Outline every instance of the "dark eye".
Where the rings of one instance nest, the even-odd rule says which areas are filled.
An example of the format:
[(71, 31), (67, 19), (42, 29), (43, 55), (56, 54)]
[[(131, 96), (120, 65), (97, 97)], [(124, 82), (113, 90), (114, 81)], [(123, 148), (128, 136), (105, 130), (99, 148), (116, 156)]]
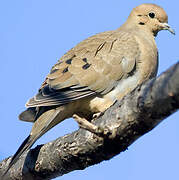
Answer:
[(155, 13), (151, 12), (149, 14), (150, 19), (151, 18), (155, 18)]

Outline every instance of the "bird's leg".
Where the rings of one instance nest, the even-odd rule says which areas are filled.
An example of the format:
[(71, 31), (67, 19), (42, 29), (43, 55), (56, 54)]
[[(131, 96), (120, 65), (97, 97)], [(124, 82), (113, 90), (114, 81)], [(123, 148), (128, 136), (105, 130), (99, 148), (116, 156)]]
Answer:
[(93, 124), (84, 118), (82, 118), (79, 116), (75, 114), (74, 113), (73, 117), (77, 122), (79, 124), (79, 128), (80, 127), (89, 131), (98, 135), (102, 134), (103, 132), (101, 128)]
[[(78, 126), (89, 131), (97, 135), (102, 137), (106, 137), (111, 138), (111, 139), (115, 137), (117, 132), (116, 133), (116, 129), (114, 129), (112, 130), (107, 127), (103, 127), (105, 128), (98, 126), (97, 126), (93, 124), (84, 118), (82, 118), (79, 116), (75, 114), (74, 113), (73, 117), (77, 122), (80, 125)], [(97, 117), (96, 115), (95, 113), (95, 118), (97, 118), (103, 113), (97, 113)]]

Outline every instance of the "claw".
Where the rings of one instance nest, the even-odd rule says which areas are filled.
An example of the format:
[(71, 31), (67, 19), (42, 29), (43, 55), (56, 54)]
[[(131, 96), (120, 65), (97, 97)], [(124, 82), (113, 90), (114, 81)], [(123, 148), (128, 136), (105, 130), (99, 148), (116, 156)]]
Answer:
[(100, 117), (103, 113), (104, 112), (99, 112), (94, 114), (93, 115), (93, 119), (96, 119)]

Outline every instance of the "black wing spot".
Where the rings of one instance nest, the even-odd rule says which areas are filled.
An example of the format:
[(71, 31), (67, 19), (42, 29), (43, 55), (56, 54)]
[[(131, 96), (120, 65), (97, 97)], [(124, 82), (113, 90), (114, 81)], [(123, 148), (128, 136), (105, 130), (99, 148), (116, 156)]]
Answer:
[(61, 72), (64, 73), (68, 72), (68, 67), (67, 67)]
[(92, 65), (88, 63), (87, 63), (81, 67), (85, 70), (87, 69)]
[(86, 63), (87, 63), (87, 58), (83, 58), (82, 60)]
[(65, 61), (67, 65), (68, 64), (71, 64), (72, 60), (73, 59), (69, 59)]

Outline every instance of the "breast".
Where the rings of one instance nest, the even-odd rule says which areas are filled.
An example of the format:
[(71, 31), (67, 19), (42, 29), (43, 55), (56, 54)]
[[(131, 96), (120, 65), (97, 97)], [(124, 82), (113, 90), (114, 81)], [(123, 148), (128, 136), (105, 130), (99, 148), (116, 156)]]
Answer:
[[(134, 89), (140, 84), (145, 81), (155, 76), (157, 71), (158, 65), (158, 55), (156, 45), (154, 39), (146, 38), (145, 36), (142, 38), (135, 36), (136, 41), (139, 46), (140, 55), (135, 58), (133, 55), (132, 58), (134, 58), (136, 62), (135, 69), (130, 73), (125, 75), (119, 80), (117, 84), (111, 91), (104, 95), (99, 97), (92, 97), (83, 101), (83, 106), (80, 107), (80, 111), (86, 112), (87, 114), (99, 112), (102, 112), (111, 106), (115, 101), (116, 100), (120, 100), (126, 95)], [(128, 54), (124, 54), (124, 57), (128, 57), (130, 55)], [(115, 48), (115, 43), (113, 47)], [(124, 65), (125, 67), (125, 62)]]
[(137, 36), (136, 35), (136, 40), (138, 41), (140, 48), (141, 52), (139, 62), (137, 67), (140, 75), (141, 82), (142, 82), (151, 78), (155, 77), (157, 73), (158, 69), (158, 50), (153, 36), (147, 36), (145, 33), (142, 37), (141, 35), (140, 38)]

